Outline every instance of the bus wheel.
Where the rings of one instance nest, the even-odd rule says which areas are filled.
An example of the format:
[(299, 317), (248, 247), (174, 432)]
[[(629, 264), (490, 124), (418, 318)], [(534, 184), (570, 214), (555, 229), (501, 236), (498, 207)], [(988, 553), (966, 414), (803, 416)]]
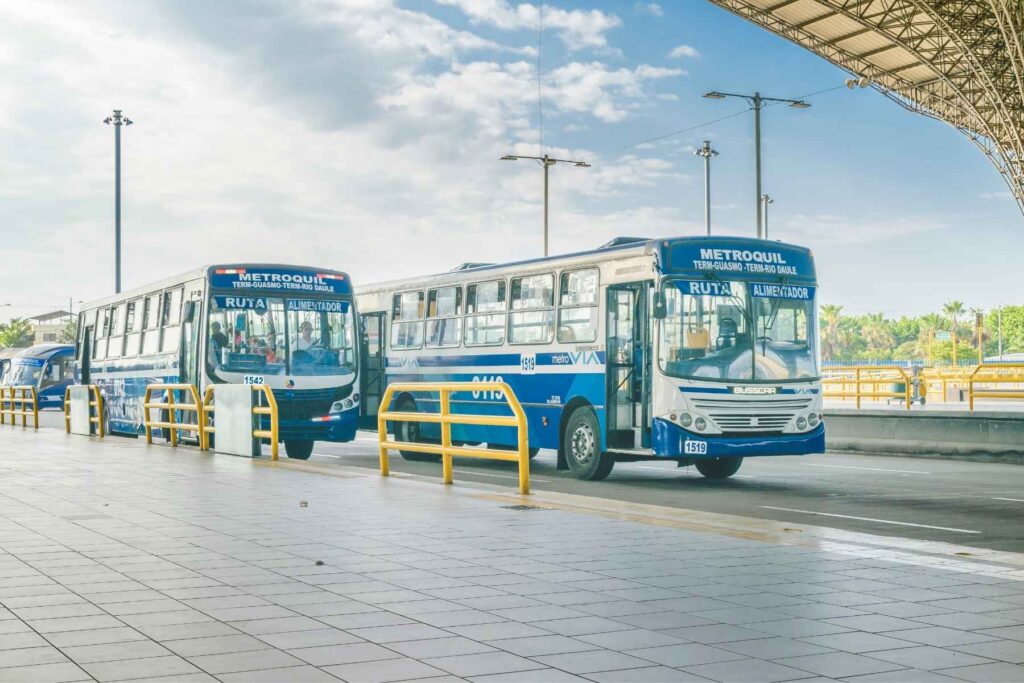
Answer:
[(567, 422), (563, 437), (564, 449), (569, 468), (575, 477), (582, 480), (600, 481), (606, 478), (611, 472), (615, 462), (614, 457), (602, 451), (599, 423), (594, 412), (589, 406), (582, 406), (575, 409)]
[(528, 457), (531, 459), (533, 459), (539, 454), (540, 448), (529, 448)]
[(314, 445), (314, 441), (310, 440), (284, 440), (286, 455), (291, 459), (308, 460), (312, 453)]
[[(412, 443), (427, 443), (431, 440), (421, 437), (421, 423), (415, 422), (395, 422), (395, 440)], [(439, 455), (403, 450), (398, 450), (403, 459), (408, 461), (427, 462), (440, 462), (441, 458)], [(405, 398), (397, 405), (397, 410), (401, 412), (418, 412), (415, 403), (411, 398)]]
[(711, 479), (725, 479), (730, 477), (738, 471), (743, 461), (743, 457), (723, 457), (725, 458), (703, 459), (697, 459), (694, 464), (697, 470), (705, 477)]

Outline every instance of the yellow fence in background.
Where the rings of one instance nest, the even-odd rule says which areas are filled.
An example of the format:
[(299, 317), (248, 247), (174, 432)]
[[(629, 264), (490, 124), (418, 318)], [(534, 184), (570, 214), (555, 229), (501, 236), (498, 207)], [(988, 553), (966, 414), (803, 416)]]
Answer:
[[(250, 385), (252, 390), (261, 393), (264, 397), (264, 405), (253, 405), (252, 410), (253, 417), (265, 415), (269, 416), (270, 430), (253, 429), (252, 434), (253, 438), (269, 440), (271, 448), (271, 460), (279, 460), (279, 416), (277, 403), (272, 391), (267, 385)], [(209, 445), (209, 435), (215, 433), (215, 427), (209, 424), (209, 416), (217, 410), (214, 402), (216, 385), (209, 385), (206, 390), (202, 403), (203, 415), (202, 421), (204, 437), (207, 449)]]
[[(97, 385), (87, 385), (89, 393), (91, 397), (88, 404), (89, 410), (89, 422), (97, 425), (97, 436), (102, 439), (105, 434), (103, 399), (102, 394)], [(71, 403), (70, 399), (71, 387), (68, 387), (65, 392), (64, 401), (64, 416), (66, 433), (71, 433)]]
[(913, 379), (901, 366), (840, 366), (823, 369), (822, 388), (823, 398), (854, 399), (859, 409), (863, 399), (875, 400), (897, 398), (910, 410), (913, 392)]
[[(460, 382), (414, 383), (393, 383), (388, 386), (380, 402), (381, 409), (378, 414), (378, 428), (381, 475), (388, 476), (390, 472), (388, 450), (397, 450), (440, 455), (442, 459), (444, 484), (453, 484), (452, 456), (514, 461), (518, 462), (519, 492), (524, 495), (529, 493), (529, 465), (528, 428), (525, 412), (510, 386), (504, 382)], [(452, 445), (451, 424), (516, 427), (517, 431), (517, 451), (507, 451)], [(462, 392), (499, 392), (513, 414), (508, 416), (486, 415), (452, 414), (450, 394)], [(406, 441), (388, 440), (387, 421), (431, 423), (441, 424), (441, 445)], [(441, 410), (437, 413), (394, 411), (388, 409), (395, 393), (416, 393), (429, 392), (439, 394)]]
[(970, 410), (974, 411), (974, 403), (976, 398), (989, 399), (1024, 399), (1024, 363), (1000, 363), (998, 364), (983, 364), (976, 367), (971, 373), (967, 382), (969, 406)]
[[(191, 384), (151, 384), (146, 387), (143, 406), (144, 423), (147, 443), (152, 444), (152, 428), (169, 429), (171, 446), (177, 446), (180, 431), (195, 432), (199, 441), (200, 450), (206, 450), (206, 437), (203, 427), (204, 422), (203, 403), (196, 386)], [(195, 422), (178, 422), (177, 411), (194, 412), (196, 416)], [(167, 411), (167, 421), (151, 420), (150, 411), (154, 409)], [(164, 402), (155, 402), (151, 401), (154, 393), (166, 395)], [(185, 401), (176, 400), (177, 392), (183, 392)]]
[(27, 427), (29, 415), (33, 418), (33, 425), (36, 430), (39, 426), (38, 403), (38, 398), (35, 386), (0, 386), (0, 424), (6, 424), (6, 418), (10, 417), (12, 427), (16, 425), (18, 416), (20, 415), (23, 427)]
[(946, 401), (949, 389), (962, 389), (966, 390), (969, 379), (976, 366), (960, 367), (935, 367), (923, 368), (920, 373), (921, 391), (924, 396), (932, 396), (937, 392), (939, 401)]

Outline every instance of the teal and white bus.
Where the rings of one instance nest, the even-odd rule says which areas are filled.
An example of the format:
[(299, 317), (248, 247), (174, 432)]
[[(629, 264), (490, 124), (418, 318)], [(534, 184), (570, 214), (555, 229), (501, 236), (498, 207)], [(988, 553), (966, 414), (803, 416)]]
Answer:
[(80, 316), (77, 348), (78, 382), (100, 385), (108, 412), (106, 423), (114, 433), (139, 434), (144, 433), (142, 404), (146, 386), (155, 383), (190, 383), (204, 391), (207, 385), (221, 383), (265, 384), (271, 388), (279, 408), (279, 431), (289, 458), (308, 459), (316, 440), (352, 441), (357, 428), (359, 372), (356, 317), (351, 280), (345, 273), (328, 269), (272, 264), (235, 264), (208, 266), (84, 305)]
[[(388, 381), (507, 381), (528, 413), (530, 449), (557, 448), (559, 464), (582, 479), (603, 480), (617, 462), (666, 457), (697, 468), (705, 477), (724, 478), (736, 473), (745, 457), (820, 453), (824, 451), (814, 264), (810, 250), (794, 245), (726, 236), (660, 239), (620, 238), (591, 251), (506, 264), (469, 264), (450, 272), (359, 287), (358, 298), (363, 330), (362, 420), (371, 422)], [(514, 444), (509, 428), (453, 427), (453, 438), (509, 446)], [(487, 392), (472, 392), (458, 398), (465, 412), (492, 413), (502, 404)], [(431, 427), (406, 422), (396, 426), (403, 440), (432, 440)], [(394, 403), (399, 410), (436, 410), (435, 402), (411, 395), (398, 395)]]

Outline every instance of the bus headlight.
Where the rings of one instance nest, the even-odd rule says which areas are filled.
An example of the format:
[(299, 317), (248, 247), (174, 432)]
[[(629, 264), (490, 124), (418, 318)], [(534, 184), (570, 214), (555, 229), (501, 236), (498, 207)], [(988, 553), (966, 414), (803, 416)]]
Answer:
[(688, 413), (683, 412), (679, 417), (678, 421), (680, 425), (684, 427), (688, 427), (692, 424), (693, 420), (692, 416)]
[(697, 417), (694, 423), (694, 427), (699, 431), (703, 431), (707, 426), (706, 420), (702, 417)]
[(808, 417), (808, 423), (811, 428), (815, 427), (819, 424), (820, 420), (819, 416), (815, 413), (811, 413)]
[(799, 416), (796, 421), (796, 425), (797, 429), (802, 430), (806, 429), (808, 424), (807, 420), (803, 416)]

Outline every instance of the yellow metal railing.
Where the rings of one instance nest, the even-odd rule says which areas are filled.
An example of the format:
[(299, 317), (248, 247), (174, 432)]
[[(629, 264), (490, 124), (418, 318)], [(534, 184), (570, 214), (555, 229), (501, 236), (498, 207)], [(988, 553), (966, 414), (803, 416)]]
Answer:
[(16, 425), (18, 416), (22, 417), (22, 427), (28, 427), (28, 417), (32, 415), (34, 428), (38, 429), (39, 423), (37, 390), (34, 386), (17, 386), (0, 386), (0, 424), (5, 424), (9, 415), (12, 427)]
[(994, 399), (1024, 399), (1024, 363), (1000, 363), (996, 364), (983, 364), (976, 367), (970, 375), (968, 382), (968, 391), (969, 409), (973, 412), (975, 398)]
[(931, 367), (923, 368), (920, 373), (921, 391), (922, 395), (926, 396), (932, 392), (932, 388), (938, 386), (940, 393), (939, 401), (943, 402), (947, 400), (948, 391), (950, 387), (957, 389), (965, 389), (976, 366), (969, 366), (957, 367), (951, 366), (949, 367)]
[[(441, 455), (442, 460), (444, 484), (453, 484), (452, 461), (453, 456), (513, 461), (518, 462), (519, 492), (524, 495), (529, 493), (529, 469), (528, 426), (524, 410), (509, 385), (504, 382), (461, 382), (417, 383), (390, 383), (379, 403), (382, 409), (378, 414), (378, 428), (381, 475), (388, 476), (390, 472), (388, 450), (399, 450)], [(517, 427), (517, 451), (505, 451), (452, 445), (451, 424)], [(500, 392), (491, 395), (502, 396), (513, 414), (509, 416), (453, 414), (451, 410), (451, 393), (480, 392)], [(388, 439), (387, 421), (431, 423), (441, 424), (441, 444), (406, 442)], [(388, 409), (395, 394), (403, 392), (438, 392), (440, 399), (440, 411), (436, 413), (393, 411)]]
[[(206, 450), (206, 437), (204, 429), (203, 403), (196, 386), (191, 384), (151, 384), (146, 387), (143, 406), (144, 423), (147, 443), (152, 444), (152, 428), (169, 429), (171, 446), (177, 446), (180, 431), (196, 432), (200, 450)], [(177, 411), (193, 412), (197, 415), (195, 423), (179, 422), (177, 418)], [(151, 409), (166, 410), (168, 417), (167, 422), (150, 420)], [(165, 402), (151, 402), (154, 393), (164, 393)], [(175, 397), (176, 392), (184, 392), (189, 401), (177, 401)]]
[[(90, 384), (86, 385), (91, 396), (88, 403), (89, 413), (89, 422), (97, 425), (97, 435), (102, 439), (105, 433), (103, 398), (98, 386)], [(64, 403), (64, 416), (66, 433), (71, 433), (71, 405), (70, 398), (71, 388), (70, 386), (65, 390)]]
[[(252, 432), (253, 438), (269, 440), (271, 448), (271, 460), (279, 460), (279, 414), (276, 400), (271, 389), (265, 385), (250, 385), (252, 390), (261, 393), (264, 397), (265, 405), (253, 405), (252, 410), (252, 417), (265, 415), (269, 416), (270, 426), (269, 430), (254, 428)], [(209, 435), (215, 433), (215, 427), (209, 424), (209, 416), (215, 412), (216, 408), (214, 402), (216, 385), (209, 385), (206, 390), (202, 404), (203, 416), (202, 420), (203, 434), (207, 449), (209, 445)]]
[[(909, 411), (912, 402), (913, 380), (903, 368), (898, 366), (843, 366), (826, 368), (822, 382), (823, 398), (855, 399), (858, 410), (863, 399), (877, 400), (884, 398), (899, 398)], [(900, 384), (904, 387), (901, 391), (892, 387)]]

